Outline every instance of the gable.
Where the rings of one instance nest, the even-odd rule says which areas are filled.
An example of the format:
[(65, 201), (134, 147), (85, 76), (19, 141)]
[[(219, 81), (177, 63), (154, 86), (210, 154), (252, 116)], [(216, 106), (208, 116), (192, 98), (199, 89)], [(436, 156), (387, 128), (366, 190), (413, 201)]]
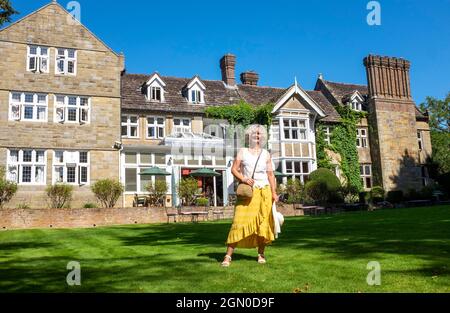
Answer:
[(305, 104), (300, 100), (302, 100), (298, 95), (294, 95), (294, 96), (288, 99), (286, 103), (282, 106), (282, 109), (305, 110), (309, 110)]
[(109, 51), (115, 54), (114, 51), (107, 46), (83, 25), (74, 19), (62, 6), (57, 3), (51, 3), (41, 8), (18, 21), (1, 30), (0, 31), (0, 40), (24, 43), (30, 43), (47, 46), (65, 47), (86, 50)]
[(276, 101), (272, 114), (286, 107), (286, 105), (291, 106), (296, 106), (300, 108), (302, 106), (306, 109), (317, 114), (321, 117), (325, 117), (326, 115), (322, 108), (315, 102), (311, 96), (310, 96), (300, 87), (296, 83), (287, 90), (284, 95), (283, 94), (277, 102)]

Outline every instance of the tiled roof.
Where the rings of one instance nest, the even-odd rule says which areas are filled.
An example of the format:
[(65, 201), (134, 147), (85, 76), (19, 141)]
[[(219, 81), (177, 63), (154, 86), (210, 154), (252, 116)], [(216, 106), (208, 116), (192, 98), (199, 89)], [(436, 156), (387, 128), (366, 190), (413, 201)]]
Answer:
[(340, 104), (343, 104), (343, 99), (356, 91), (358, 91), (361, 95), (366, 96), (368, 95), (368, 90), (367, 86), (363, 85), (352, 84), (342, 83), (332, 82), (323, 80), (323, 81), (335, 98)]
[[(135, 74), (124, 74), (122, 77), (122, 108), (132, 110), (144, 110), (164, 112), (197, 114), (202, 113), (207, 106), (215, 106), (235, 104), (242, 100), (254, 105), (257, 105), (276, 102), (287, 90), (283, 88), (279, 88), (244, 85), (238, 85), (237, 88), (227, 88), (223, 82), (219, 80), (202, 80), (206, 87), (204, 98), (206, 103), (201, 105), (190, 104), (182, 93), (185, 87), (192, 79), (160, 76), (166, 85), (163, 103), (157, 102), (153, 102), (146, 100), (142, 87), (150, 78), (153, 74), (149, 75)], [(328, 115), (322, 120), (334, 122), (339, 120), (339, 116), (333, 106), (320, 91), (306, 91), (311, 97), (324, 111)]]
[(317, 91), (306, 91), (311, 98), (322, 108), (326, 115), (327, 116), (322, 119), (322, 121), (331, 122), (337, 122), (341, 119), (339, 114), (334, 107), (322, 93), (323, 92)]
[[(366, 96), (368, 95), (368, 89), (366, 85), (351, 84), (334, 82), (323, 80), (324, 83), (328, 88), (337, 101), (342, 105), (347, 97), (356, 91), (358, 91), (361, 95)], [(421, 119), (426, 119), (427, 117), (416, 107), (416, 118)]]

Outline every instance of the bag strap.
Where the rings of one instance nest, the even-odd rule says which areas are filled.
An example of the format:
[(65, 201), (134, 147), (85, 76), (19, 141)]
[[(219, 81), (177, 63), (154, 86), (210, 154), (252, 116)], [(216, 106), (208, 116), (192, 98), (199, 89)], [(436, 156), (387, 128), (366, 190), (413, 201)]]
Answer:
[(253, 179), (254, 177), (257, 165), (263, 152), (263, 149), (261, 149), (261, 151), (255, 164), (255, 165), (252, 176), (251, 178)]

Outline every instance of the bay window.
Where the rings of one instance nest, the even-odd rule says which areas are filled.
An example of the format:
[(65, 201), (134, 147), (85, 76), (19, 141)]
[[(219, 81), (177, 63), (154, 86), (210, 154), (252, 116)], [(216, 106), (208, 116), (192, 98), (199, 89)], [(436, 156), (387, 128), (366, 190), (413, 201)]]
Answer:
[(46, 179), (46, 155), (45, 151), (41, 150), (24, 149), (24, 150), (8, 150), (7, 171), (7, 176), (8, 180), (16, 182), (21, 185), (25, 185), (29, 184), (34, 185), (45, 185)]
[(310, 166), (309, 162), (301, 161), (291, 161), (287, 160), (285, 164), (286, 166), (286, 173), (289, 177), (298, 179), (302, 182), (304, 183), (308, 178), (310, 173)]
[(290, 119), (286, 119), (283, 121), (284, 139), (295, 140), (306, 140), (307, 138), (307, 129), (306, 120)]
[(76, 123), (85, 124), (90, 122), (90, 104), (91, 100), (87, 97), (74, 96), (56, 95), (55, 100), (54, 121), (60, 123)]
[(48, 96), (44, 94), (25, 93), (15, 92), (10, 92), (9, 116), (9, 120), (18, 121), (22, 121), (43, 122), (47, 121)]

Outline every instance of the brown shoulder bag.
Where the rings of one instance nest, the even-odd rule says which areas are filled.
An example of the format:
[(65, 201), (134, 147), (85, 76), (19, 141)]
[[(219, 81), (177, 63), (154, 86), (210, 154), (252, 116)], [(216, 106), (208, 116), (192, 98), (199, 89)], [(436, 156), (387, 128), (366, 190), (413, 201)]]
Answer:
[[(238, 186), (236, 192), (237, 197), (242, 198), (252, 198), (253, 194), (253, 190), (252, 186), (248, 185), (247, 183), (241, 182)], [(261, 153), (260, 153), (256, 162), (255, 165), (251, 179), (252, 178), (253, 179), (255, 174), (256, 168), (260, 158), (263, 152), (263, 149), (261, 149)]]

